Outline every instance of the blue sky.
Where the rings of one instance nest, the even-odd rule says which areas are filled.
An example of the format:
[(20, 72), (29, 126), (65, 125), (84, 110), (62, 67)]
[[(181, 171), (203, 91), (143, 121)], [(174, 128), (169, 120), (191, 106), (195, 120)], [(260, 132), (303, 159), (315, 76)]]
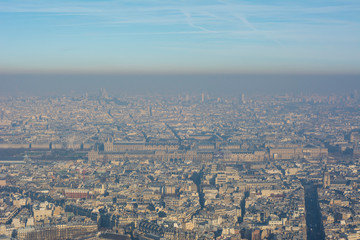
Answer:
[(360, 74), (360, 0), (289, 1), (212, 1), (168, 1), (164, 0), (154, 1), (118, 1), (36, 0), (20, 1), (0, 0), (0, 73), (142, 73), (321, 73)]

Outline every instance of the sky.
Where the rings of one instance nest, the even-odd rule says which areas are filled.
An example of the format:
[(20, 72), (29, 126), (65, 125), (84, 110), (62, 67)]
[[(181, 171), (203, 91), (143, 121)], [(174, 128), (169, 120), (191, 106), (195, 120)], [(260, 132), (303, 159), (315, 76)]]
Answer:
[(231, 1), (197, 0), (188, 1), (148, 0), (109, 1), (105, 0), (30, 0), (0, 0), (0, 80), (9, 74), (185, 74), (331, 74), (360, 75), (360, 0), (304, 0), (300, 1), (280, 0)]

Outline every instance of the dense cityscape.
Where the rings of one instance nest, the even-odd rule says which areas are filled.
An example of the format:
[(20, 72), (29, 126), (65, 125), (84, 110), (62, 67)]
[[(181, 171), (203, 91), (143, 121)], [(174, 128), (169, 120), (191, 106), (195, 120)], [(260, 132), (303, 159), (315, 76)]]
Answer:
[(231, 0), (182, 1), (160, 0), (50, 0), (0, 0), (0, 240), (301, 240), (360, 240), (360, 0), (307, 1)]
[(97, 93), (78, 96), (37, 97), (1, 97), (0, 105), (0, 239), (232, 239), (360, 239), (360, 148), (360, 97), (356, 89), (348, 94), (326, 95), (259, 95), (217, 96), (205, 92), (196, 94), (110, 96), (104, 88)]

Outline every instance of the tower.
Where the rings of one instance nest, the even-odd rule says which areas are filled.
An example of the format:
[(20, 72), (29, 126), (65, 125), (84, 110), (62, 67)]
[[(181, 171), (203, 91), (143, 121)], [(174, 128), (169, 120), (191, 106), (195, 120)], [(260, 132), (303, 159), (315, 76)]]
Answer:
[(113, 152), (114, 150), (113, 140), (112, 138), (108, 138), (106, 142), (104, 144), (104, 151), (107, 152)]
[(243, 93), (242, 92), (241, 98), (242, 104), (246, 104), (245, 94)]
[(100, 97), (105, 98), (103, 99), (108, 99), (109, 97), (107, 91), (105, 89), (101, 88), (100, 91)]
[(25, 163), (30, 163), (31, 161), (31, 160), (25, 151), (24, 160)]
[(331, 182), (330, 178), (330, 174), (327, 172), (325, 172), (323, 178), (323, 188), (326, 188), (330, 186)]

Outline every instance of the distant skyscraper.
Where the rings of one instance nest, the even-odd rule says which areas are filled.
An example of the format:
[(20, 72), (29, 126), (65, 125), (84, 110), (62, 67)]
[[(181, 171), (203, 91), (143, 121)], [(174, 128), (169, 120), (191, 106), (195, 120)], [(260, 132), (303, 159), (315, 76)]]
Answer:
[(201, 98), (202, 104), (205, 100), (205, 94), (203, 92), (201, 96), (202, 100)]
[(358, 91), (356, 88), (353, 93), (353, 99), (356, 101), (358, 101), (359, 97)]
[(243, 93), (241, 96), (241, 100), (243, 104), (246, 104), (245, 94)]
[(106, 90), (102, 88), (100, 90), (100, 96), (103, 98), (107, 99), (109, 97)]

